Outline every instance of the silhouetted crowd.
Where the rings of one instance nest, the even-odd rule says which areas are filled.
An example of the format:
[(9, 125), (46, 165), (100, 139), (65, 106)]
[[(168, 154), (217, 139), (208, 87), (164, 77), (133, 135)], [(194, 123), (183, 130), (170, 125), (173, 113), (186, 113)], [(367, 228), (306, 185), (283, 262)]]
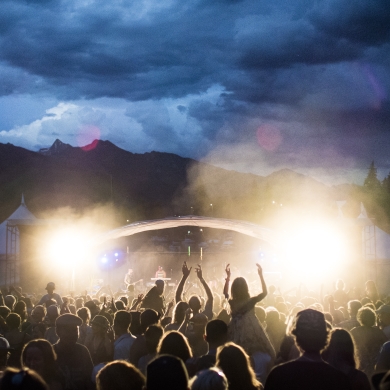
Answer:
[[(247, 280), (242, 277), (232, 278), (230, 266), (226, 266), (224, 280), (212, 285), (204, 279), (202, 267), (198, 265), (194, 270), (185, 262), (182, 266), (182, 278), (173, 292), (174, 298), (165, 300), (168, 287), (162, 278), (155, 281), (155, 285), (143, 293), (138, 293), (134, 284), (128, 283), (127, 290), (112, 293), (110, 286), (103, 286), (97, 291), (59, 295), (53, 282), (47, 283), (45, 295), (39, 296), (23, 291), (21, 287), (12, 286), (2, 290), (0, 297), (0, 389), (101, 390), (187, 390), (222, 390), (347, 389), (351, 390), (390, 389), (390, 301), (390, 297), (379, 295), (375, 282), (367, 281), (360, 294), (357, 288), (346, 291), (343, 280), (338, 280), (331, 295), (322, 296), (307, 290), (303, 286), (284, 294), (273, 286), (267, 287), (261, 266), (257, 264), (258, 283), (256, 291), (261, 293), (251, 295)], [(191, 273), (195, 275), (199, 293), (189, 295)]]

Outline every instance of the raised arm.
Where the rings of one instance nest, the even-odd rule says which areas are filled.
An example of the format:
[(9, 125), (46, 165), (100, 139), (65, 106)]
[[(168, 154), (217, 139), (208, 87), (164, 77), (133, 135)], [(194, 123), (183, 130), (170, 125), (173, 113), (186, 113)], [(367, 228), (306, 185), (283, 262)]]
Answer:
[(225, 269), (226, 275), (224, 288), (223, 293), (226, 299), (229, 299), (229, 287), (231, 271), (230, 270), (230, 264), (227, 264), (226, 268)]
[(198, 268), (195, 268), (197, 276), (203, 287), (205, 291), (207, 296), (207, 300), (205, 306), (205, 315), (211, 320), (213, 316), (213, 302), (214, 298), (212, 292), (210, 288), (206, 282), (203, 277), (202, 269), (200, 264), (198, 264)]
[(267, 286), (264, 279), (263, 275), (263, 271), (261, 266), (259, 265), (261, 264), (256, 263), (257, 268), (261, 283), (262, 291), (256, 298), (257, 302), (259, 302), (263, 300), (267, 295), (268, 293)]
[(184, 299), (182, 299), (182, 294), (184, 286), (185, 283), (190, 274), (192, 267), (190, 268), (189, 269), (187, 265), (185, 260), (182, 267), (182, 277), (180, 281), (176, 290), (175, 296), (175, 300), (176, 304)]

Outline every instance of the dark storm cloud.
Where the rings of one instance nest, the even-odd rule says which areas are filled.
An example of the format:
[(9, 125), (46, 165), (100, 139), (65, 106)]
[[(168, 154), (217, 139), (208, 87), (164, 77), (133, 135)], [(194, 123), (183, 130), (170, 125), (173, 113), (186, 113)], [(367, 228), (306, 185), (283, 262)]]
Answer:
[(338, 39), (342, 38), (365, 45), (378, 45), (388, 42), (390, 35), (390, 8), (387, 0), (372, 0), (374, 1), (359, 0), (351, 2), (346, 0), (336, 1), (338, 0), (333, 0), (326, 2), (319, 2), (309, 14), (309, 17), (318, 28)]
[[(278, 77), (276, 68), (290, 68), (296, 64), (326, 64), (359, 58), (364, 48), (348, 35), (348, 24), (367, 30), (370, 20), (375, 20), (376, 13), (356, 26), (357, 15), (351, 13), (352, 6), (343, 1), (341, 8), (328, 1), (321, 7), (308, 2), (297, 2), (302, 8), (300, 15), (292, 14), (288, 7), (286, 12), (281, 1), (277, 2), (273, 9), (247, 1), (237, 2), (193, 2), (179, 3), (135, 17), (136, 9), (130, 2), (108, 4), (100, 1), (92, 3), (62, 2), (23, 2), (7, 1), (2, 5), (1, 30), (1, 58), (9, 64), (44, 78), (54, 85), (65, 86), (75, 98), (82, 96), (92, 97), (113, 96), (135, 99), (159, 98), (166, 96), (180, 96), (205, 90), (216, 82), (240, 90), (231, 80), (238, 77), (237, 84), (245, 84), (245, 78), (261, 90), (261, 84), (266, 77)], [(369, 2), (361, 2), (355, 10), (366, 16)], [(266, 100), (268, 95), (256, 97), (249, 88), (247, 100)], [(336, 25), (345, 30), (345, 39), (338, 39)], [(319, 18), (324, 12), (325, 20)], [(378, 7), (377, 13), (383, 18)], [(388, 30), (387, 24), (382, 28)]]

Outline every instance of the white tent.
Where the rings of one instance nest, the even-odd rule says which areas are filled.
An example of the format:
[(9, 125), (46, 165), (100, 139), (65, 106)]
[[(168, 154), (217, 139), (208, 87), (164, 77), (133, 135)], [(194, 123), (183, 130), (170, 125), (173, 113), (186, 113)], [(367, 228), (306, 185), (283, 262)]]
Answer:
[(358, 224), (362, 226), (362, 233), (363, 255), (365, 258), (365, 260), (390, 261), (390, 235), (378, 227), (368, 216), (363, 203), (361, 203), (361, 210), (360, 214), (357, 219)]
[(0, 224), (0, 255), (6, 255), (7, 235), (7, 225), (8, 221), (17, 220), (28, 220), (26, 221), (36, 220), (36, 218), (28, 209), (25, 203), (24, 198), (23, 194), (20, 206), (15, 210), (13, 214)]

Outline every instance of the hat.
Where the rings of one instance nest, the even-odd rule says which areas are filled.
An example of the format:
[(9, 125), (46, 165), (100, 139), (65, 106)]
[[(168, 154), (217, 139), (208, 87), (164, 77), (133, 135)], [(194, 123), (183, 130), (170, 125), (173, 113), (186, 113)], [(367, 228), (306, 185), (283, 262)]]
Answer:
[(81, 326), (82, 324), (82, 319), (77, 316), (72, 314), (66, 313), (68, 314), (59, 315), (61, 316), (57, 317), (55, 324), (57, 326)]
[(173, 390), (186, 390), (188, 387), (188, 375), (187, 370), (182, 360), (174, 356), (168, 355), (161, 355), (149, 363), (146, 370), (146, 386), (148, 390), (156, 390), (154, 389), (162, 390), (166, 389)]
[(10, 344), (9, 344), (8, 340), (3, 337), (0, 337), (0, 350), (11, 350), (14, 348), (10, 348)]
[(378, 310), (376, 310), (377, 315), (378, 314), (390, 314), (390, 305), (383, 304), (383, 306), (382, 304)]
[(47, 284), (47, 285), (45, 289), (47, 290), (50, 289), (55, 289), (55, 284), (54, 282), (50, 282), (48, 283)]
[(294, 330), (299, 331), (309, 331), (326, 332), (327, 329), (325, 317), (323, 313), (319, 311), (312, 309), (306, 309), (297, 313), (295, 320)]
[(101, 315), (96, 315), (91, 322), (92, 325), (96, 325), (101, 327), (105, 329), (108, 329), (110, 325), (110, 324), (107, 318)]

